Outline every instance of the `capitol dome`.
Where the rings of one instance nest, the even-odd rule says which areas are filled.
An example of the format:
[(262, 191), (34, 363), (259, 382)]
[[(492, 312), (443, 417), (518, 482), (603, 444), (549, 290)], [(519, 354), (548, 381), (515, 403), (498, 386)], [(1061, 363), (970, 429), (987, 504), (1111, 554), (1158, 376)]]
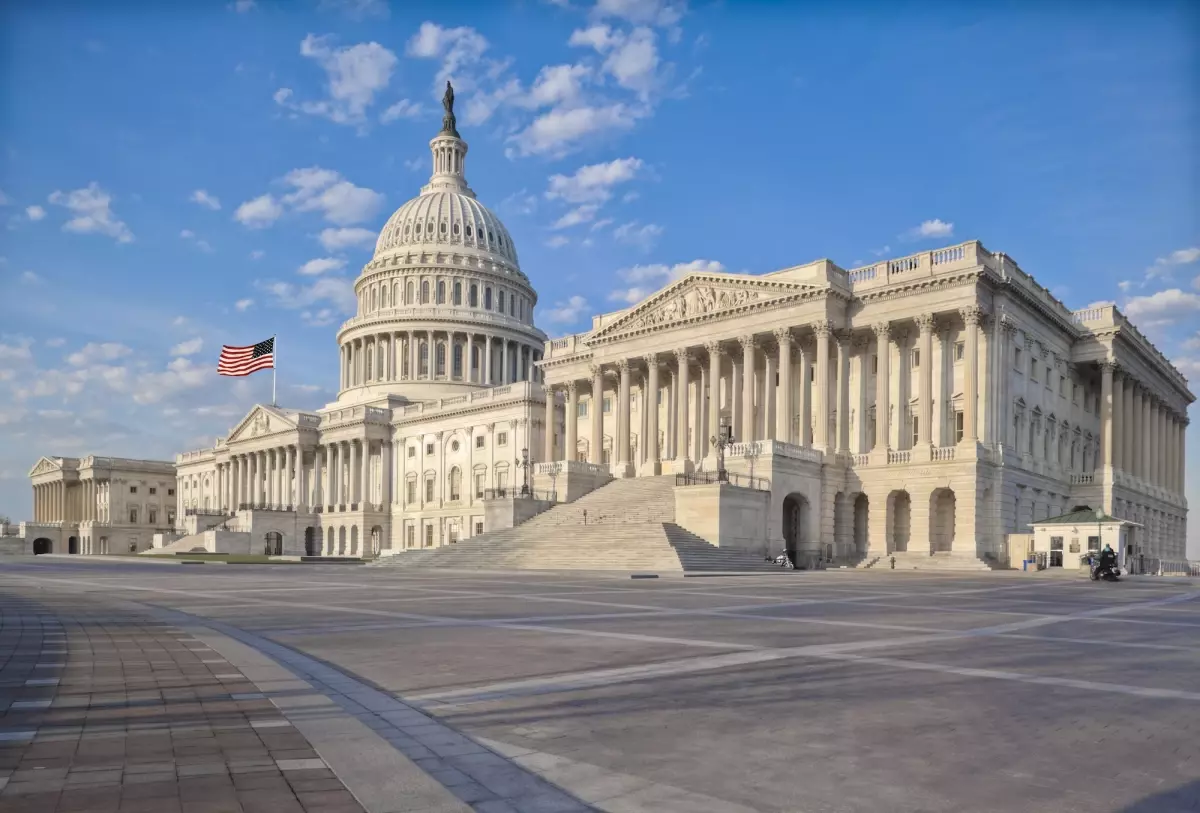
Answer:
[(390, 395), (413, 401), (443, 398), (467, 390), (542, 379), (536, 363), (541, 357), (547, 336), (532, 324), (537, 294), (520, 268), (516, 248), (507, 229), (496, 215), (477, 200), (465, 177), (466, 144), (456, 130), (452, 90), (448, 90), (442, 129), (430, 142), (434, 171), (419, 195), (403, 204), (389, 218), (378, 236), (374, 255), (355, 282), (357, 314), (343, 324), (338, 334), (341, 356), (340, 402), (370, 402)]

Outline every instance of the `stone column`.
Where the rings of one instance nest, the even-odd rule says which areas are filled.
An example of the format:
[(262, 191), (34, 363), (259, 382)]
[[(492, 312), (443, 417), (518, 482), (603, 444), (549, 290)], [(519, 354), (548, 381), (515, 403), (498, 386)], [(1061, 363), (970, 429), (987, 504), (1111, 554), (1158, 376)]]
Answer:
[(1156, 405), (1155, 414), (1153, 444), (1154, 442), (1155, 483), (1160, 487), (1166, 487), (1165, 469), (1166, 457), (1165, 427), (1167, 412), (1165, 402), (1161, 401)]
[(550, 462), (555, 461), (555, 445), (554, 441), (556, 418), (557, 389), (553, 387), (545, 387), (546, 404), (545, 417), (543, 422), (544, 440), (544, 448), (543, 461)]
[(501, 368), (500, 385), (511, 384), (509, 354), (509, 342), (506, 337), (501, 343)]
[(757, 430), (760, 438), (766, 440), (775, 440), (776, 395), (776, 357), (769, 348), (764, 348), (764, 375), (760, 383), (759, 394), (759, 412), (757, 424)]
[(829, 385), (829, 342), (833, 324), (827, 321), (820, 321), (813, 325), (817, 339), (816, 362), (817, 389), (815, 403), (816, 409), (814, 439), (814, 446), (827, 454), (831, 449), (828, 434), (830, 408)]
[(889, 448), (890, 390), (889, 366), (890, 362), (890, 325), (885, 322), (873, 325), (877, 341), (876, 348), (877, 367), (876, 378), (876, 435), (874, 452), (884, 456)]
[(970, 444), (978, 443), (978, 435), (979, 345), (979, 326), (984, 312), (976, 305), (959, 310), (966, 325), (966, 335), (964, 352), (966, 357), (966, 363), (964, 381), (964, 442)]
[(631, 374), (629, 360), (622, 359), (617, 362), (619, 377), (618, 406), (616, 425), (618, 435), (614, 450), (617, 464), (613, 474), (625, 477), (632, 476), (634, 472), (631, 459), (630, 440), (631, 418)]
[(1112, 416), (1112, 465), (1114, 469), (1123, 470), (1125, 466), (1124, 451), (1125, 416), (1124, 395), (1125, 376), (1123, 371), (1113, 379)]
[(599, 465), (603, 460), (602, 448), (603, 436), (603, 371), (601, 365), (592, 365), (589, 369), (592, 375), (592, 391), (590, 404), (591, 436), (588, 453), (588, 462)]
[(1121, 463), (1122, 469), (1129, 474), (1134, 474), (1136, 466), (1135, 453), (1136, 415), (1134, 398), (1136, 382), (1127, 372), (1123, 377), (1123, 398), (1121, 438), (1122, 438)]
[(775, 439), (785, 443), (792, 443), (792, 427), (794, 408), (793, 400), (792, 361), (792, 336), (789, 328), (779, 328), (772, 332), (778, 347), (778, 369), (779, 383), (776, 391), (775, 422)]
[(646, 448), (645, 455), (648, 474), (653, 475), (660, 473), (661, 468), (659, 446), (659, 408), (658, 404), (659, 386), (659, 365), (657, 355), (648, 353), (644, 358), (647, 368), (647, 391), (645, 400), (646, 418)]
[[(847, 330), (839, 332), (836, 336), (837, 344), (837, 364), (835, 373), (836, 387), (836, 419), (835, 423), (836, 435), (834, 446), (838, 453), (849, 453), (849, 436), (850, 396), (849, 385), (850, 373), (849, 366), (851, 333)], [(848, 508), (852, 513), (852, 505)]]
[(720, 342), (713, 341), (706, 343), (705, 347), (708, 354), (709, 365), (707, 382), (708, 386), (708, 405), (707, 419), (705, 431), (707, 436), (702, 445), (706, 450), (706, 457), (712, 456), (715, 461), (716, 448), (712, 441), (719, 435), (720, 403), (720, 386), (722, 359)]
[(328, 444), (326, 448), (328, 457), (328, 470), (327, 474), (328, 486), (326, 491), (327, 507), (330, 511), (341, 504), (340, 483), (340, 442), (335, 441)]
[(740, 442), (751, 442), (755, 439), (754, 388), (754, 375), (756, 363), (756, 352), (757, 344), (752, 336), (744, 336), (739, 338), (743, 353), (741, 390), (742, 400), (742, 417), (741, 436), (736, 439)]
[(1153, 395), (1148, 391), (1143, 395), (1142, 406), (1142, 424), (1141, 438), (1142, 442), (1141, 457), (1141, 476), (1148, 483), (1153, 483), (1152, 470), (1152, 451), (1151, 418), (1153, 407)]
[(563, 460), (572, 461), (576, 459), (578, 444), (578, 381), (570, 379), (567, 383), (567, 396), (565, 422), (565, 429), (566, 435), (564, 443)]
[(742, 406), (742, 394), (743, 364), (742, 360), (731, 354), (730, 359), (731, 372), (729, 389), (730, 415), (730, 428), (736, 442), (741, 442), (742, 420), (743, 411)]
[(1114, 446), (1115, 438), (1113, 417), (1114, 417), (1113, 401), (1114, 397), (1114, 385), (1113, 376), (1116, 365), (1110, 360), (1100, 362), (1101, 374), (1100, 422), (1101, 464), (1096, 467), (1111, 471), (1114, 465)]
[(676, 388), (677, 392), (676, 445), (675, 450), (676, 472), (685, 471), (689, 458), (688, 441), (689, 423), (688, 396), (690, 365), (690, 356), (686, 348), (675, 350), (677, 366)]
[(486, 333), (484, 336), (484, 347), (482, 355), (482, 366), (484, 381), (487, 386), (492, 386), (493, 382), (492, 375), (492, 337)]
[(292, 510), (297, 510), (297, 506), (299, 501), (297, 497), (298, 485), (298, 477), (296, 463), (296, 457), (297, 447), (293, 445), (289, 445), (286, 450), (287, 452), (287, 461), (285, 479), (285, 495), (284, 504), (292, 507)]
[(932, 438), (933, 370), (932, 339), (936, 321), (931, 313), (919, 315), (916, 321), (919, 331), (919, 353), (920, 357), (919, 386), (919, 407), (918, 444), (921, 449), (921, 454), (927, 458), (931, 457)]
[(312, 490), (309, 505), (313, 507), (320, 506), (323, 511), (326, 504), (323, 476), (323, 458), (325, 447), (319, 444), (313, 448)]

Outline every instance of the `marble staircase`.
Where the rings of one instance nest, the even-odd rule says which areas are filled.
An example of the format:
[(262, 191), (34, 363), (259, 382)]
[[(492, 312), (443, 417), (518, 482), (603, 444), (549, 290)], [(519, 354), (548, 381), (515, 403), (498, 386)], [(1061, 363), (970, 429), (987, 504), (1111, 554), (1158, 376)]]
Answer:
[(674, 573), (736, 571), (780, 572), (778, 568), (755, 555), (738, 550), (717, 548), (674, 523), (674, 476), (646, 478), (617, 479), (571, 503), (559, 505), (514, 528), (488, 532), (447, 547), (402, 552), (381, 558), (369, 566), (417, 568), (550, 570), (605, 570)]
[(936, 572), (987, 572), (993, 569), (985, 562), (973, 554), (962, 552), (942, 552), (932, 553), (916, 551), (912, 552), (899, 552), (879, 557), (866, 566), (879, 570), (891, 569), (891, 557), (895, 556), (895, 571), (910, 571), (914, 570)]

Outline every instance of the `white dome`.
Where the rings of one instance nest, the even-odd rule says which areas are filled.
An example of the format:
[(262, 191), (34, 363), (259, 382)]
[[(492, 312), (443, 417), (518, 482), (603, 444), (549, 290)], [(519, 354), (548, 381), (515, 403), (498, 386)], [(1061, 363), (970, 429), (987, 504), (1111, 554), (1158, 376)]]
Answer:
[(517, 255), (510, 235), (500, 220), (468, 191), (457, 191), (446, 189), (427, 189), (421, 195), (405, 203), (393, 213), (381, 231), (376, 245), (375, 259), (394, 252), (441, 252), (474, 249), (506, 265), (518, 267)]

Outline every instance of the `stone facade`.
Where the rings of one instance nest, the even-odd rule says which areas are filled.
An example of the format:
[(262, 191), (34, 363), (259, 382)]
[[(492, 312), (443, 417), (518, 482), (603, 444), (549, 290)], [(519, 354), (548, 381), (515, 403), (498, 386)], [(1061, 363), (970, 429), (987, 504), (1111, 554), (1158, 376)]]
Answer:
[(729, 424), (735, 442), (725, 450), (727, 470), (755, 480), (772, 493), (769, 535), (775, 551), (786, 550), (803, 563), (870, 561), (892, 553), (969, 555), (1006, 562), (1006, 535), (1027, 532), (1035, 519), (1062, 514), (1077, 504), (1093, 505), (1141, 525), (1129, 534), (1130, 553), (1184, 560), (1186, 510), (1183, 449), (1187, 407), (1194, 399), (1184, 378), (1113, 305), (1070, 312), (1010, 259), (972, 241), (848, 271), (824, 259), (760, 276), (692, 272), (631, 308), (594, 317), (591, 330), (550, 341), (542, 365), (547, 383), (567, 409), (562, 445), (544, 452), (549, 460), (585, 460), (620, 477), (716, 470), (719, 425)]
[(170, 462), (89, 456), (84, 458), (42, 457), (30, 472), (34, 496), (34, 518), (20, 525), (19, 535), (23, 537), (30, 553), (74, 553), (87, 554), (139, 552), (150, 548), (156, 534), (170, 535), (175, 531), (177, 515), (175, 465)]

